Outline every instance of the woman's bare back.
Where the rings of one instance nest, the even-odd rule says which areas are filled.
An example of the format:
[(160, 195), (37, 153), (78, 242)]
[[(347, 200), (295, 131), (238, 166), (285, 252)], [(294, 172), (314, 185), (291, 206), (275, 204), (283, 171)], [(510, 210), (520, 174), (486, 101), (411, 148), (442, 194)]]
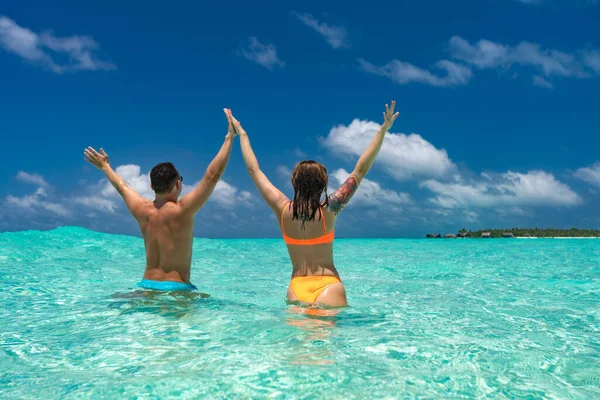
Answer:
[[(306, 246), (288, 245), (287, 247), (293, 267), (292, 276), (304, 276), (321, 275), (338, 276), (338, 272), (335, 268), (333, 258), (333, 242)], [(335, 214), (323, 207), (323, 215), (328, 232), (323, 232), (323, 224), (319, 217), (321, 213), (317, 212), (314, 221), (306, 221), (303, 228), (301, 222), (292, 218), (292, 212), (287, 205), (283, 211), (283, 227), (287, 236), (297, 239), (313, 239), (334, 231), (336, 218)]]

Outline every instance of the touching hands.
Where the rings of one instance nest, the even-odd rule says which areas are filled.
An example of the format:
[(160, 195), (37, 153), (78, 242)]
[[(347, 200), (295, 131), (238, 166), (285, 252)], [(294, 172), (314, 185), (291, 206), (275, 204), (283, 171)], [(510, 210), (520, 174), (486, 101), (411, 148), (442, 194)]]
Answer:
[(227, 135), (230, 136), (235, 137), (237, 134), (233, 124), (231, 110), (227, 108), (224, 108), (223, 110), (227, 119), (228, 123), (228, 130)]
[(93, 148), (91, 146), (84, 150), (85, 160), (93, 165), (100, 170), (104, 170), (109, 164), (109, 158), (105, 151), (101, 148), (99, 153)]
[(245, 130), (242, 127), (240, 123), (232, 114), (231, 109), (225, 109), (226, 114), (228, 118), (228, 121), (232, 124), (236, 134), (241, 135), (246, 134)]
[(386, 105), (386, 110), (383, 114), (384, 118), (384, 122), (382, 125), (382, 129), (383, 127), (386, 131), (392, 128), (394, 122), (398, 116), (399, 112), (394, 113), (394, 110), (396, 102), (393, 99), (391, 102), (391, 107), (388, 107), (387, 103)]

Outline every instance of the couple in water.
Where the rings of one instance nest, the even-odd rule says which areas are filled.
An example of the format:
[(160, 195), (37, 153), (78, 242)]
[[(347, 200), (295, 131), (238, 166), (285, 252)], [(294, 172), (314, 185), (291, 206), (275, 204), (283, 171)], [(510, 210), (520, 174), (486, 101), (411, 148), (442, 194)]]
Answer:
[(301, 161), (295, 168), (291, 177), (295, 197), (291, 200), (272, 184), (260, 168), (246, 132), (228, 109), (224, 109), (228, 124), (228, 131), (221, 149), (208, 167), (199, 185), (180, 199), (183, 178), (172, 163), (160, 163), (151, 170), (150, 176), (152, 189), (155, 193), (155, 200), (151, 201), (143, 198), (134, 190), (110, 167), (108, 154), (102, 149), (98, 152), (92, 146), (84, 150), (85, 159), (106, 174), (107, 178), (124, 200), (129, 210), (138, 223), (144, 240), (146, 252), (146, 269), (142, 281), (137, 285), (143, 288), (167, 291), (184, 291), (197, 289), (190, 281), (194, 219), (195, 215), (209, 198), (225, 169), (228, 162), (234, 139), (238, 135), (244, 161), (250, 175), (260, 194), (276, 215), (292, 264), (292, 277), (287, 293), (287, 301), (334, 307), (347, 306), (346, 292), (333, 261), (333, 246), (335, 226), (338, 215), (350, 200), (377, 157), (386, 133), (392, 126), (399, 113), (394, 113), (395, 101), (383, 113), (384, 122), (368, 147), (359, 159), (354, 169), (341, 187), (327, 196), (328, 178), (326, 167), (315, 161)]

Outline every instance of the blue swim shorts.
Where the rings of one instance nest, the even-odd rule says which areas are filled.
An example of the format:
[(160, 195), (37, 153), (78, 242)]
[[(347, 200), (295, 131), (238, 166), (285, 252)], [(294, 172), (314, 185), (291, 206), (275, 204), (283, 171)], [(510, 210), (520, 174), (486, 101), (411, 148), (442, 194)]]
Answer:
[(158, 281), (143, 279), (136, 285), (141, 288), (162, 291), (192, 291), (198, 289), (194, 284), (188, 283), (169, 281)]

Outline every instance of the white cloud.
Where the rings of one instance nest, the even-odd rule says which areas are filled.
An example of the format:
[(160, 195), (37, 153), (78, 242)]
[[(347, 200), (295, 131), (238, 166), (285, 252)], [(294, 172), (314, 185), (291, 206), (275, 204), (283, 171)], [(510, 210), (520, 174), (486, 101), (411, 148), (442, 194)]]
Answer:
[(542, 77), (538, 75), (535, 75), (532, 79), (532, 81), (534, 85), (550, 89), (554, 89), (554, 85), (553, 84)]
[(448, 87), (468, 84), (472, 76), (472, 66), (481, 69), (497, 69), (505, 72), (515, 66), (534, 69), (535, 73), (532, 78), (532, 83), (537, 86), (553, 89), (552, 78), (589, 78), (600, 73), (600, 50), (594, 49), (583, 49), (569, 53), (554, 49), (543, 49), (539, 44), (523, 41), (514, 46), (504, 44), (483, 39), (473, 44), (458, 36), (454, 36), (449, 39), (448, 49), (451, 58), (456, 61), (442, 60), (433, 65), (438, 69), (447, 71), (445, 75), (439, 75), (427, 69), (421, 68), (410, 63), (394, 59), (382, 66), (377, 66), (363, 59), (359, 59), (359, 64), (364, 71), (386, 77), (399, 84), (405, 84), (416, 82), (427, 84), (438, 87)]
[[(374, 181), (364, 178), (356, 192), (349, 203), (356, 206), (371, 207), (399, 207), (397, 206), (412, 204), (411, 197), (406, 193), (398, 192), (391, 190), (382, 188), (380, 184)], [(350, 173), (343, 169), (338, 169), (330, 174), (338, 186), (342, 185)], [(330, 187), (329, 194), (333, 193), (338, 187)]]
[(334, 49), (350, 47), (350, 43), (347, 37), (347, 32), (344, 27), (331, 25), (318, 21), (311, 15), (307, 13), (304, 14), (294, 13), (297, 18), (306, 25), (322, 35), (325, 39)]
[(48, 195), (46, 191), (43, 187), (39, 187), (34, 194), (18, 197), (10, 195), (6, 197), (5, 204), (7, 206), (14, 206), (26, 210), (35, 212), (41, 209), (49, 211), (62, 217), (71, 215), (70, 211), (60, 204), (47, 200)]
[[(20, 26), (13, 20), (5, 16), (0, 16), (0, 47), (29, 61), (42, 65), (59, 74), (81, 70), (109, 70), (117, 68), (113, 63), (103, 61), (97, 58), (94, 52), (98, 49), (98, 45), (91, 37), (83, 36), (55, 37), (52, 32), (36, 33)], [(69, 60), (57, 63), (55, 55)]]
[(252, 197), (250, 192), (244, 191), (240, 191), (234, 186), (221, 179), (217, 184), (209, 200), (225, 208), (232, 208), (237, 205), (243, 205), (247, 206)]
[[(121, 206), (122, 202), (118, 193), (105, 177), (92, 190), (99, 192), (89, 196), (81, 196), (76, 198), (75, 202), (92, 209), (106, 212), (113, 213)], [(209, 202), (220, 206), (224, 208), (230, 208), (239, 204), (248, 205), (252, 198), (251, 193), (244, 191), (240, 191), (234, 186), (221, 179), (217, 184), (209, 200)], [(132, 164), (118, 166), (114, 171), (121, 176), (129, 186), (146, 199), (153, 201), (155, 197), (151, 184), (149, 173), (142, 175), (140, 166)], [(199, 181), (192, 185), (188, 185), (184, 184), (182, 190), (182, 196), (186, 195), (194, 189), (199, 183)]]
[(362, 69), (367, 72), (386, 77), (399, 84), (406, 84), (414, 82), (427, 84), (438, 87), (456, 86), (467, 84), (472, 76), (472, 72), (470, 67), (447, 60), (440, 60), (434, 66), (438, 69), (446, 71), (446, 75), (442, 76), (436, 75), (425, 69), (421, 68), (409, 63), (396, 60), (392, 60), (380, 67), (374, 65), (363, 59), (359, 59), (359, 63)]
[(299, 158), (306, 158), (307, 156), (307, 154), (303, 152), (300, 148), (295, 148), (294, 151), (295, 156)]
[[(78, 208), (72, 208), (76, 205), (90, 210), (99, 211), (99, 214), (79, 213), (79, 215), (84, 215), (95, 218), (105, 214), (119, 215), (119, 212), (126, 209), (123, 201), (118, 193), (105, 177), (95, 184), (83, 189), (87, 194), (66, 198), (59, 198), (50, 195), (46, 189), (52, 188), (39, 174), (19, 171), (17, 178), (23, 182), (35, 184), (39, 186), (34, 193), (19, 197), (9, 194), (4, 201), (5, 213), (15, 208), (27, 211), (36, 215), (43, 211), (47, 211), (54, 215), (65, 217), (72, 217), (78, 214)], [(217, 184), (208, 203), (230, 212), (236, 206), (253, 207), (251, 192), (242, 191), (221, 179)], [(154, 193), (151, 189), (149, 174), (142, 174), (139, 165), (130, 164), (118, 166), (115, 170), (124, 180), (131, 187), (143, 197), (150, 200), (154, 200)], [(182, 195), (189, 193), (199, 182), (192, 186), (183, 184)], [(221, 215), (218, 212), (211, 216), (217, 218)]]
[(281, 165), (280, 165), (276, 167), (276, 172), (282, 177), (287, 179), (291, 179), (291, 176), (293, 171), (289, 168), (285, 166)]
[(286, 64), (278, 58), (276, 48), (273, 44), (263, 44), (255, 37), (250, 37), (249, 39), (241, 44), (238, 52), (247, 59), (263, 66), (270, 70), (271, 70), (275, 67), (282, 67)]
[(501, 206), (573, 206), (581, 203), (581, 198), (565, 184), (555, 179), (554, 175), (541, 171), (530, 171), (525, 174), (508, 171), (493, 178), (488, 174), (481, 180), (473, 182), (463, 182), (460, 177), (456, 178), (455, 182), (445, 183), (433, 180), (424, 181), (419, 185), (437, 194), (435, 198), (431, 199), (432, 203), (447, 209), (474, 207), (487, 208)]
[[(145, 174), (141, 174), (141, 170), (140, 166), (132, 164), (118, 166), (115, 170), (116, 173), (123, 178), (126, 183), (144, 198), (150, 200), (154, 200), (155, 196), (151, 186), (149, 173)], [(119, 198), (120, 196), (116, 190), (107, 179), (102, 179), (103, 184), (101, 191), (101, 195), (110, 198)]]
[(465, 210), (463, 213), (463, 217), (464, 217), (466, 221), (471, 222), (477, 222), (479, 218), (479, 215), (475, 212), (469, 210)]
[(481, 68), (490, 68), (497, 67), (506, 62), (507, 57), (509, 50), (506, 46), (485, 40), (481, 40), (474, 46), (470, 45), (467, 41), (458, 36), (454, 36), (449, 40), (450, 51), (453, 57), (464, 61)]
[(116, 213), (116, 206), (114, 201), (97, 196), (79, 196), (74, 199), (74, 202), (82, 205), (86, 207), (111, 213)]
[(36, 173), (30, 174), (26, 172), (22, 171), (19, 171), (16, 177), (19, 180), (23, 182), (32, 184), (45, 188), (49, 188), (50, 186), (44, 179), (42, 176)]
[[(87, 190), (94, 193), (86, 196), (79, 196), (74, 199), (75, 203), (79, 204), (91, 209), (111, 213), (115, 213), (123, 204), (119, 194), (109, 181), (105, 177), (98, 182)], [(118, 166), (115, 171), (126, 183), (145, 199), (154, 200), (155, 196), (151, 188), (149, 174), (141, 174), (141, 170), (140, 166), (132, 164)]]
[[(444, 149), (438, 149), (419, 135), (414, 133), (409, 135), (391, 133), (387, 132), (376, 163), (380, 163), (389, 174), (399, 180), (403, 180), (415, 177), (443, 177), (453, 170), (455, 166)], [(362, 121), (355, 118), (349, 126), (339, 125), (331, 129), (327, 138), (321, 138), (323, 145), (333, 153), (339, 155), (360, 156), (366, 149), (380, 128), (380, 124), (370, 121)]]
[(600, 161), (596, 161), (595, 163), (588, 167), (584, 167), (577, 170), (574, 174), (575, 177), (584, 181), (596, 187), (600, 187)]
[(582, 53), (585, 64), (596, 73), (600, 75), (600, 50), (587, 50)]
[(453, 36), (449, 42), (449, 50), (452, 57), (482, 69), (501, 69), (506, 70), (515, 65), (532, 68), (538, 72), (532, 81), (539, 86), (548, 87), (552, 84), (545, 78), (557, 77), (570, 78), (587, 78), (600, 72), (600, 53), (596, 50), (580, 50), (573, 53), (567, 53), (554, 49), (544, 49), (538, 44), (525, 41), (520, 42), (514, 47), (483, 39), (472, 45), (464, 39), (458, 36)]
[(17, 207), (21, 209), (36, 213), (42, 210), (49, 211), (53, 214), (65, 217), (71, 215), (71, 213), (64, 205), (49, 200), (47, 189), (51, 189), (51, 187), (42, 176), (36, 173), (27, 173), (23, 171), (19, 171), (16, 177), (19, 180), (26, 183), (37, 185), (38, 187), (34, 193), (20, 197), (8, 195), (5, 200), (4, 205), (8, 207)]

